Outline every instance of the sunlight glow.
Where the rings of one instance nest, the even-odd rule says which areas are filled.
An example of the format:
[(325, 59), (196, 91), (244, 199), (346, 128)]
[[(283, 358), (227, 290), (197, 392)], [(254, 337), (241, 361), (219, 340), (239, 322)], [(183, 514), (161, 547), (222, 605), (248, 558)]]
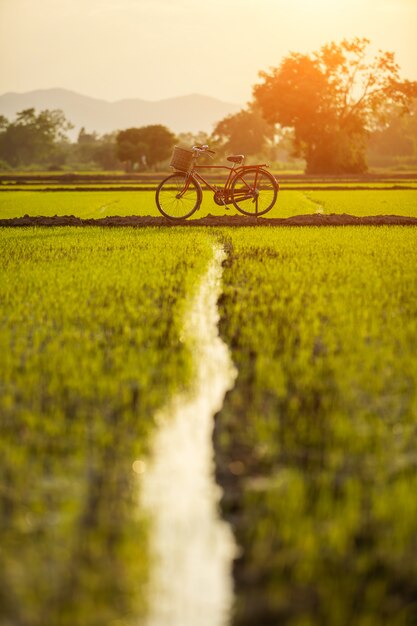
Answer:
[(326, 43), (356, 36), (369, 38), (378, 49), (394, 50), (405, 77), (417, 79), (417, 39), (414, 32), (417, 19), (417, 0), (291, 0), (198, 0), (91, 0), (87, 3), (82, 0), (42, 0), (41, 4), (28, 0), (0, 0), (0, 53), (2, 60), (0, 92), (60, 87), (111, 100), (127, 97), (140, 97), (151, 100), (194, 93), (201, 93), (244, 105), (251, 95), (251, 90), (259, 71), (278, 64), (290, 51), (312, 52)]

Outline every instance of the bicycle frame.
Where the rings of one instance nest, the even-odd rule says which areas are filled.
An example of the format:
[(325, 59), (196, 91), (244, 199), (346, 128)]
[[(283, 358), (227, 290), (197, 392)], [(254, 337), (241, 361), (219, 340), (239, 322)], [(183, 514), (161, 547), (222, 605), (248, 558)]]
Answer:
[[(256, 164), (258, 165), (249, 166), (241, 165), (237, 168), (224, 165), (194, 165), (186, 177), (184, 187), (178, 196), (180, 197), (186, 192), (189, 186), (191, 178), (195, 178), (200, 182), (207, 186), (209, 189), (215, 193), (220, 192), (227, 198), (227, 193), (230, 189), (233, 182), (240, 174), (246, 170), (253, 169), (257, 170), (255, 177), (255, 189), (257, 184), (258, 173), (261, 168), (266, 166), (266, 164)], [(198, 170), (202, 170), (203, 169), (223, 169), (230, 170), (225, 184), (223, 187), (219, 188), (206, 180)], [(243, 178), (242, 180), (250, 190), (250, 187)]]

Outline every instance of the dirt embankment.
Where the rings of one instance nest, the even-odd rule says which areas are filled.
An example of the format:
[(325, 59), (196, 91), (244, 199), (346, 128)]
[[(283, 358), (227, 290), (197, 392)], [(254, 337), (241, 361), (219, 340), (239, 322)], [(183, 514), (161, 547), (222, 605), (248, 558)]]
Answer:
[(73, 216), (59, 216), (47, 217), (26, 215), (22, 217), (6, 219), (0, 219), (0, 226), (12, 227), (27, 226), (95, 226), (108, 227), (131, 226), (137, 227), (152, 226), (223, 226), (300, 226), (349, 226), (372, 225), (376, 226), (387, 225), (417, 226), (417, 217), (389, 215), (382, 215), (362, 217), (358, 217), (346, 214), (333, 214), (329, 215), (315, 214), (299, 215), (287, 218), (255, 218), (236, 215), (215, 216), (209, 215), (200, 219), (171, 221), (163, 217), (143, 216), (128, 216), (124, 217), (116, 216), (94, 219), (84, 219)]

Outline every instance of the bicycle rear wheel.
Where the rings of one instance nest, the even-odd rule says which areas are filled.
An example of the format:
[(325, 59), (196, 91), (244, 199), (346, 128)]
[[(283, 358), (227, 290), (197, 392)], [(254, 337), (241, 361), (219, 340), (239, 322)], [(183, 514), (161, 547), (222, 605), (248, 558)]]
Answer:
[(239, 212), (249, 216), (259, 216), (264, 214), (271, 210), (276, 201), (279, 187), (275, 178), (267, 171), (263, 169), (248, 167), (236, 175), (232, 183), (231, 190), (232, 200), (234, 205)]
[(199, 184), (192, 176), (188, 181), (188, 188), (187, 185), (187, 173), (176, 172), (162, 181), (158, 187), (156, 193), (156, 203), (159, 210), (164, 217), (173, 220), (178, 220), (190, 217), (199, 207), (202, 201), (202, 192)]

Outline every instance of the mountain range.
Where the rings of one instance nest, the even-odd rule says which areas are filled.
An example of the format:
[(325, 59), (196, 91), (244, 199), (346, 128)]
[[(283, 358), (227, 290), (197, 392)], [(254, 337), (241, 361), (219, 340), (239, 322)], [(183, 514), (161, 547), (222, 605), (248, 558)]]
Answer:
[(141, 99), (124, 99), (112, 102), (83, 95), (66, 89), (57, 88), (37, 90), (24, 93), (9, 92), (0, 96), (0, 113), (11, 121), (17, 112), (32, 107), (38, 111), (46, 109), (61, 109), (75, 128), (67, 134), (72, 138), (76, 137), (80, 128), (84, 127), (87, 132), (106, 133), (131, 127), (138, 127), (153, 124), (163, 124), (175, 133), (204, 131), (210, 133), (216, 123), (226, 116), (236, 112), (242, 107), (236, 104), (224, 102), (215, 98), (198, 94), (194, 94), (160, 100), (154, 102)]

